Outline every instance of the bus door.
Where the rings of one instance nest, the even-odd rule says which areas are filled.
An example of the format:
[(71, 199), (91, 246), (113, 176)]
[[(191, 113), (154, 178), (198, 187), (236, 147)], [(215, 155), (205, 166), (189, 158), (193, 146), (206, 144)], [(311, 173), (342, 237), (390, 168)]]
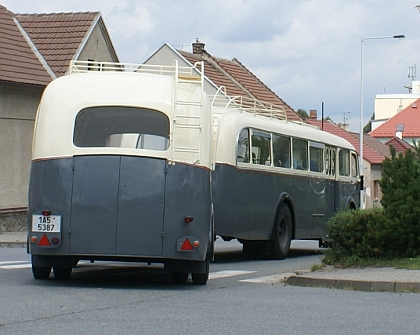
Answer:
[(152, 256), (162, 256), (162, 241), (164, 206), (165, 180), (166, 160), (143, 157), (113, 156), (76, 156), (74, 163), (74, 173), (70, 230), (70, 253), (78, 254)]
[(310, 184), (308, 188), (310, 203), (312, 218), (311, 233), (311, 237), (316, 238), (320, 238), (325, 235), (325, 216), (327, 184), (324, 172), (324, 161), (325, 157), (324, 153), (325, 149), (325, 145), (317, 142), (309, 141), (309, 158)]
[(336, 148), (330, 147), (326, 147), (325, 152), (325, 161), (326, 183), (326, 199), (325, 206), (326, 204), (325, 211), (326, 221), (337, 211), (338, 205), (338, 184), (336, 181)]
[(338, 188), (337, 192), (338, 196), (338, 206), (337, 210), (357, 209), (359, 202), (358, 170), (357, 155), (353, 152), (347, 149), (339, 149), (338, 160)]

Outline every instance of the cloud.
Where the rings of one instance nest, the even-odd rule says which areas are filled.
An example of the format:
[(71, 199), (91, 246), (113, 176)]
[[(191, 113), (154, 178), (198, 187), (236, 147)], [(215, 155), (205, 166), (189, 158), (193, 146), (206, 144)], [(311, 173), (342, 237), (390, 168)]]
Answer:
[(206, 50), (215, 56), (228, 59), (237, 58), (276, 93), (295, 109), (319, 109), (323, 100), (327, 115), (340, 121), (344, 112), (350, 112), (353, 128), (357, 130), (360, 123), (357, 119), (360, 103), (361, 37), (405, 34), (407, 38), (403, 41), (389, 40), (365, 41), (363, 56), (365, 116), (366, 122), (373, 111), (375, 95), (382, 93), (407, 93), (403, 86), (410, 85), (411, 80), (407, 76), (409, 66), (414, 66), (419, 59), (420, 49), (420, 13), (415, 8), (420, 0), (295, 0), (291, 1), (255, 0), (121, 0), (117, 2), (113, 0), (63, 0), (59, 1), (41, 0), (1, 0), (2, 4), (16, 12), (101, 11), (115, 47), (121, 61), (139, 63), (145, 60), (165, 42), (191, 52), (191, 45), (198, 37), (206, 46)]

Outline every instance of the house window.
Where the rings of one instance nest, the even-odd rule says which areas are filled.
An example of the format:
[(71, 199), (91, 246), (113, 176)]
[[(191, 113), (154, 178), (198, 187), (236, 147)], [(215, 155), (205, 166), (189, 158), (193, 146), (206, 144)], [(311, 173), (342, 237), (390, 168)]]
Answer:
[(88, 63), (87, 70), (90, 71), (99, 71), (100, 69), (98, 63), (96, 62), (92, 59), (88, 59)]

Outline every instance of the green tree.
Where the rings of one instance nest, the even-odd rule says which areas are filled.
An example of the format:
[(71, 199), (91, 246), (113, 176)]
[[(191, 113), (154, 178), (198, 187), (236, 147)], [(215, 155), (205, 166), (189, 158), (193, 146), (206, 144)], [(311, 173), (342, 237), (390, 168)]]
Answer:
[(391, 147), (391, 159), (386, 158), (383, 164), (382, 177), (380, 181), (381, 190), (383, 194), (381, 202), (387, 217), (391, 219), (394, 223), (393, 228), (393, 239), (399, 255), (411, 257), (420, 254), (420, 153), (420, 149), (416, 146), (415, 151), (407, 150), (404, 154), (396, 152), (395, 148)]
[(306, 110), (302, 109), (298, 109), (297, 111), (297, 115), (298, 114), (303, 118), (301, 119), (305, 119), (309, 117), (309, 115)]
[[(365, 133), (369, 133), (372, 129), (372, 127), (371, 122), (369, 122), (364, 126), (363, 131)], [(370, 119), (370, 120), (374, 120), (374, 115), (373, 113)]]

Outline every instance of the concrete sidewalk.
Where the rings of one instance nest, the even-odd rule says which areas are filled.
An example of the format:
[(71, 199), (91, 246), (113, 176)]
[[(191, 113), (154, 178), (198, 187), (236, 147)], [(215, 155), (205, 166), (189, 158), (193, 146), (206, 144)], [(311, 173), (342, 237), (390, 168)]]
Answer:
[[(420, 292), (420, 270), (409, 270), (389, 268), (355, 268), (339, 269), (331, 267), (327, 267), (323, 269), (314, 272), (308, 271), (301, 271), (297, 273), (285, 275), (282, 281), (289, 285), (311, 287), (319, 287), (343, 289), (366, 291), (406, 292)], [(0, 248), (26, 248), (27, 232), (5, 232), (0, 234)]]
[(27, 232), (0, 232), (0, 248), (26, 248), (27, 240)]
[(295, 286), (316, 287), (334, 288), (363, 291), (409, 292), (420, 292), (420, 270), (415, 270), (397, 269), (388, 267), (380, 268), (375, 268), (371, 267), (365, 268), (351, 268), (341, 269), (330, 267), (326, 267), (325, 269), (312, 272), (302, 272), (287, 277), (284, 282), (287, 284)]

